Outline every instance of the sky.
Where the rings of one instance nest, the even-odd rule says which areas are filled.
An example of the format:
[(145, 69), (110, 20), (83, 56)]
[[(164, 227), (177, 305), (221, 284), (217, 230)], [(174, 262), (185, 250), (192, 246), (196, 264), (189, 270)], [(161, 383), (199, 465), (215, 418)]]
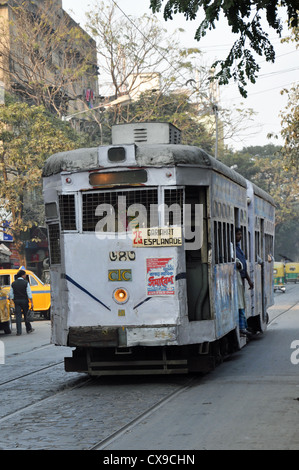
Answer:
[[(261, 68), (256, 84), (247, 85), (248, 98), (244, 98), (240, 95), (236, 84), (232, 81), (227, 87), (220, 86), (220, 99), (219, 106), (237, 108), (241, 105), (244, 108), (251, 108), (255, 112), (254, 121), (249, 122), (245, 129), (232, 139), (224, 142), (236, 151), (248, 146), (273, 144), (280, 145), (284, 143), (280, 135), (281, 125), (280, 112), (285, 110), (287, 103), (287, 95), (280, 93), (283, 88), (288, 88), (299, 80), (299, 49), (296, 50), (295, 44), (281, 44), (279, 37), (273, 30), (268, 30), (270, 39), (275, 48), (276, 59), (274, 64), (268, 63), (262, 58), (257, 58)], [(175, 15), (172, 21), (165, 22), (161, 13), (157, 15), (164, 27), (170, 32), (177, 28), (183, 28), (186, 32), (181, 34), (182, 47), (196, 47), (201, 49), (203, 53), (203, 63), (209, 67), (215, 60), (225, 58), (237, 36), (232, 34), (226, 24), (225, 20), (220, 20), (216, 25), (216, 29), (209, 31), (205, 37), (199, 42), (194, 39), (196, 28), (202, 18), (194, 21), (188, 21), (180, 14)], [(62, 6), (83, 29), (86, 22), (85, 11), (91, 11), (95, 0), (62, 0)], [(137, 17), (145, 13), (152, 14), (149, 8), (150, 0), (114, 0), (120, 8), (118, 13)], [(267, 139), (268, 132), (278, 135), (278, 139)], [(288, 33), (286, 25), (282, 34), (284, 38)], [(100, 84), (101, 76), (99, 76), (99, 88)]]

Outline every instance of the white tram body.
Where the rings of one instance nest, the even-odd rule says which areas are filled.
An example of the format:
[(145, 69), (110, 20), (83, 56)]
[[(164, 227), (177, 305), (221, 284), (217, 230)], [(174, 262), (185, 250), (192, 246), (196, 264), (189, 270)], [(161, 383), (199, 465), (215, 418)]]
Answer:
[(137, 123), (114, 126), (112, 133), (112, 145), (65, 152), (53, 155), (46, 161), (43, 172), (45, 211), (49, 237), (51, 288), (52, 342), (57, 345), (74, 347), (73, 357), (65, 359), (66, 371), (85, 371), (90, 374), (161, 373), (175, 373), (210, 369), (226, 352), (242, 347), (238, 324), (237, 273), (235, 259), (235, 227), (241, 226), (243, 234), (243, 249), (248, 259), (248, 270), (255, 283), (253, 291), (246, 288), (246, 316), (251, 327), (257, 331), (265, 331), (267, 320), (267, 308), (273, 304), (272, 260), (274, 237), (274, 203), (270, 196), (237, 173), (198, 148), (180, 144), (180, 131), (169, 123)]

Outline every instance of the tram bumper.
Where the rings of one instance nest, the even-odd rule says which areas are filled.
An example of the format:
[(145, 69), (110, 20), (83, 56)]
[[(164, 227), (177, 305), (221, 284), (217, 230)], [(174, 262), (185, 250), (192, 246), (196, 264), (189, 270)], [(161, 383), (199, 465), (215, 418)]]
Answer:
[(187, 357), (182, 356), (182, 352), (177, 343), (177, 325), (159, 325), (161, 326), (119, 327), (71, 327), (69, 330), (68, 345), (76, 348), (73, 352), (73, 357), (65, 357), (65, 370), (69, 372), (76, 371), (86, 372), (91, 375), (120, 375), (143, 374), (157, 374), (188, 373), (188, 362)]
[(177, 329), (177, 325), (159, 325), (155, 326), (134, 326), (120, 327), (116, 326), (106, 327), (97, 326), (87, 327), (69, 327), (68, 346), (73, 347), (96, 347), (100, 348), (111, 347), (124, 347), (147, 346), (177, 345), (177, 338), (178, 334)]

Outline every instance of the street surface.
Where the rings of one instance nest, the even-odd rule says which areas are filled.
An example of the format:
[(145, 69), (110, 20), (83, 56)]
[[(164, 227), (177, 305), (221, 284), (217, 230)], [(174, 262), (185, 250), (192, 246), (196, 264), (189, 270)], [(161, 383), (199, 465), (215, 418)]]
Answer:
[(279, 292), (275, 294), (275, 306), (269, 310), (270, 322), (266, 334), (251, 342), (206, 376), (124, 377), (102, 377), (91, 379), (84, 374), (64, 372), (63, 357), (71, 354), (70, 349), (50, 345), (50, 321), (34, 321), (35, 332), (30, 335), (15, 336), (15, 327), (12, 335), (6, 336), (0, 331), (0, 339), (5, 348), (5, 364), (0, 364), (0, 388), (1, 396), (0, 419), (0, 448), (7, 450), (23, 449), (84, 450), (95, 448), (109, 450), (147, 450), (258, 449), (299, 449), (298, 425), (299, 405), (299, 285), (288, 284), (285, 294)]

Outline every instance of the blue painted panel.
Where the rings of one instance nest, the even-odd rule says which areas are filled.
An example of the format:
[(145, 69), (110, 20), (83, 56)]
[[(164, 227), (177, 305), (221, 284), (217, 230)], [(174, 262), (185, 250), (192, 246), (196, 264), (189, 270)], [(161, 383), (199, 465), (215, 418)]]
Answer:
[(236, 269), (234, 264), (214, 265), (214, 287), (215, 311), (216, 337), (220, 337), (233, 330), (238, 322), (238, 310), (237, 287)]

